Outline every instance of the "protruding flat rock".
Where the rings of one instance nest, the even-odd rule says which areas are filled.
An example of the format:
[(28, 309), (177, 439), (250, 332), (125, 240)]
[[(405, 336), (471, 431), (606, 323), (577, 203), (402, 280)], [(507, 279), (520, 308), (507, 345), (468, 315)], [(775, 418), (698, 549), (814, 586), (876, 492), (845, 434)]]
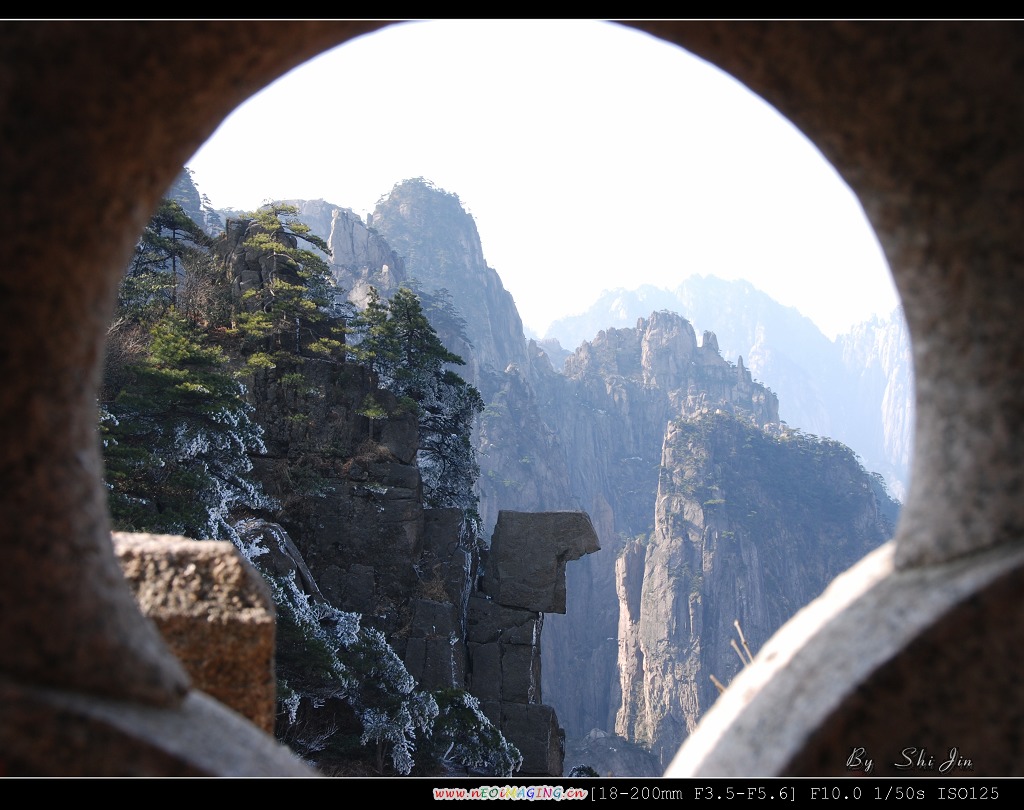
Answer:
[(500, 511), (492, 538), (489, 563), (485, 588), (495, 601), (502, 605), (547, 613), (566, 613), (565, 563), (601, 549), (589, 515), (584, 512), (526, 512)]

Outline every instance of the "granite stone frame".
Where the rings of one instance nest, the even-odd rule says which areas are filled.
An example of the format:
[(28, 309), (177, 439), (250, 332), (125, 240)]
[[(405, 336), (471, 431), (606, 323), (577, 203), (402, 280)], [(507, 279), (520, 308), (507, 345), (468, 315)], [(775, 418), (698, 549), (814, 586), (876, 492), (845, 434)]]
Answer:
[[(909, 746), (970, 759), (973, 774), (1024, 774), (1023, 695), (1016, 680), (1023, 616), (1024, 465), (1024, 227), (1024, 28), (1014, 22), (654, 22), (629, 23), (716, 63), (779, 109), (819, 147), (861, 200), (892, 267), (913, 341), (916, 384), (915, 459), (908, 498), (894, 542), (849, 572), (845, 593), (829, 592), (813, 613), (786, 626), (706, 718), (668, 773), (807, 774), (844, 772), (856, 747), (874, 752), (874, 774)], [(119, 275), (143, 226), (185, 161), (237, 105), (274, 79), (319, 52), (384, 25), (374, 21), (34, 22), (0, 22), (0, 187), (7, 205), (0, 222), (0, 638), (0, 764), (6, 773), (303, 773), (303, 768), (253, 727), (224, 721), (219, 705), (197, 693), (131, 597), (112, 550), (102, 482), (95, 405), (103, 343)]]

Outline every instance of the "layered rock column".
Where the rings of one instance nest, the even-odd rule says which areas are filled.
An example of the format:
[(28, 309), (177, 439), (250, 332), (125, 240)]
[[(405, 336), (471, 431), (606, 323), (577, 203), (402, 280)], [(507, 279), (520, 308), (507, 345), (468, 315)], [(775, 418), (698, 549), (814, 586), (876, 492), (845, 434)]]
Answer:
[(544, 612), (566, 613), (565, 563), (601, 549), (589, 516), (582, 512), (558, 512), (532, 513), (500, 511), (492, 539), (490, 553), (481, 582), (481, 590), (470, 597), (468, 619), (469, 689), (480, 701), (487, 716), (523, 754), (522, 774), (562, 775), (564, 736), (553, 708), (542, 703), (540, 642)]

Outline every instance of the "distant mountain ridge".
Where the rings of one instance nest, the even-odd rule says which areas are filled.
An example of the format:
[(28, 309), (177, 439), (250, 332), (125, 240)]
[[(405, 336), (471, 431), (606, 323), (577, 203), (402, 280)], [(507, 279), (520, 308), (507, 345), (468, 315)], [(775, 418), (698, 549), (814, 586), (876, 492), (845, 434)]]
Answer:
[(909, 485), (913, 422), (913, 371), (909, 337), (901, 307), (884, 318), (876, 317), (831, 340), (795, 308), (783, 306), (745, 281), (730, 281), (695, 274), (670, 290), (649, 285), (605, 291), (587, 311), (554, 321), (545, 335), (569, 350), (606, 327), (633, 325), (654, 310), (674, 311), (690, 320), (697, 329), (714, 328), (724, 356), (734, 361), (740, 356), (753, 375), (778, 393), (782, 420), (808, 433), (834, 438), (850, 446), (861, 456), (866, 467), (882, 474), (891, 492), (902, 501)]

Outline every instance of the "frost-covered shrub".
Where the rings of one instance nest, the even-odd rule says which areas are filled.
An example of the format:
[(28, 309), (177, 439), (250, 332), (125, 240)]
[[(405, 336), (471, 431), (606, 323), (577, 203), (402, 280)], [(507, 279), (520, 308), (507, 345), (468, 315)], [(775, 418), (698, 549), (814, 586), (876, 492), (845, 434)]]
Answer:
[(360, 678), (361, 688), (356, 702), (364, 730), (360, 741), (364, 744), (373, 743), (376, 747), (378, 772), (382, 772), (384, 756), (389, 753), (395, 771), (400, 774), (409, 774), (414, 764), (415, 741), (418, 735), (429, 734), (438, 712), (437, 703), (431, 694), (417, 689), (415, 681), (381, 632), (370, 628), (364, 628), (357, 642), (349, 648), (345, 659)]
[(449, 769), (453, 766), (481, 774), (509, 777), (519, 770), (522, 764), (522, 755), (515, 745), (507, 741), (502, 734), (483, 713), (477, 698), (461, 689), (454, 688), (434, 692), (439, 711), (426, 745), (431, 757), (436, 763)]

